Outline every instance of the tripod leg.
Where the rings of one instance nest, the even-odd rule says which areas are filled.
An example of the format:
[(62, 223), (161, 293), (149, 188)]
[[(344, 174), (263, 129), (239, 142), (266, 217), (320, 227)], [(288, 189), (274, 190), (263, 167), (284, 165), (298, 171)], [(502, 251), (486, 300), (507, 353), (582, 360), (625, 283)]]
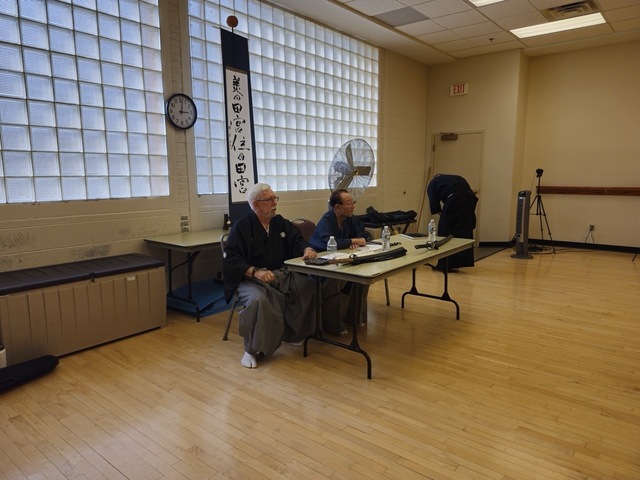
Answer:
[[(541, 195), (537, 194), (534, 199), (531, 203), (529, 208), (531, 209), (535, 203), (536, 207), (535, 215), (539, 218), (540, 236), (541, 242), (544, 242), (544, 233), (542, 217), (545, 216), (544, 210), (544, 206), (542, 204), (542, 200)], [(545, 219), (546, 221), (546, 216)]]
[(549, 236), (550, 240), (551, 247), (554, 254), (556, 253), (548, 221), (542, 200), (542, 197), (539, 196), (539, 203), (541, 210), (540, 225), (541, 223), (541, 232), (542, 230), (542, 217), (544, 217), (544, 220), (547, 228), (547, 232)]
[(543, 218), (544, 214), (545, 215), (544, 211), (544, 207), (542, 204), (542, 200), (540, 196), (541, 195), (537, 195), (536, 215), (538, 216), (541, 235), (541, 241), (544, 242)]

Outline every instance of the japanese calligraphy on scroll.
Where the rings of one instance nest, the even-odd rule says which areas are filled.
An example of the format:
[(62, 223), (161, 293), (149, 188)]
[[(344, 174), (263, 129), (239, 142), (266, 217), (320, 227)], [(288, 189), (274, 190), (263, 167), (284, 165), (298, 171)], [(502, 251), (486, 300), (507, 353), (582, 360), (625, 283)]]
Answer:
[(246, 196), (249, 187), (257, 183), (257, 165), (255, 153), (254, 133), (252, 108), (250, 66), (248, 44), (248, 39), (225, 29), (220, 29), (224, 78), (225, 112), (227, 131), (227, 147), (229, 206), (229, 216), (231, 223), (245, 214), (251, 211)]
[(248, 188), (255, 183), (254, 166), (254, 155), (251, 123), (250, 94), (248, 78), (249, 74), (228, 68), (225, 71), (226, 80), (227, 116), (228, 127), (229, 179), (231, 202), (245, 201)]

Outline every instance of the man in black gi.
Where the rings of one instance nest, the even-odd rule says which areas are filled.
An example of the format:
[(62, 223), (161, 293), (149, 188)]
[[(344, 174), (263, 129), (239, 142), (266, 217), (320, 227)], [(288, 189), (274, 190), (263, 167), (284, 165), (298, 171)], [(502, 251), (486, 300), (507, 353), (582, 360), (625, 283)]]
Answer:
[(272, 355), (283, 341), (296, 344), (315, 331), (316, 319), (315, 280), (307, 276), (290, 271), (283, 265), (285, 260), (302, 256), (306, 259), (316, 258), (316, 253), (302, 237), (298, 228), (276, 213), (278, 198), (267, 184), (259, 183), (249, 189), (247, 196), (252, 211), (233, 223), (225, 248), (223, 260), (223, 276), (226, 300), (230, 301), (235, 291), (243, 308), (239, 314), (239, 334), (244, 337), (244, 354), (240, 363), (246, 368), (257, 368), (256, 354)]
[[(448, 174), (437, 174), (428, 185), (427, 190), (431, 213), (433, 215), (440, 213), (440, 218), (438, 224), (438, 236), (446, 236), (450, 234), (458, 238), (473, 239), (473, 231), (476, 226), (476, 219), (475, 210), (478, 199), (465, 179), (461, 176)], [(473, 249), (467, 249), (459, 253), (449, 256), (449, 269), (474, 266), (474, 260)], [(446, 263), (446, 259), (439, 259), (436, 269), (444, 271)]]

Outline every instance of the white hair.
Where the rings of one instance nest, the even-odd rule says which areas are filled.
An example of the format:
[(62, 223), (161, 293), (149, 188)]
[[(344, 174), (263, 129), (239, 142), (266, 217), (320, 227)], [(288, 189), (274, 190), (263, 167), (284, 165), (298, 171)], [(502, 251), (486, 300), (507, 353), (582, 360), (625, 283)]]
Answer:
[(250, 206), (253, 210), (253, 203), (257, 200), (261, 193), (270, 189), (271, 189), (270, 185), (263, 183), (257, 183), (251, 186), (247, 192), (247, 199)]

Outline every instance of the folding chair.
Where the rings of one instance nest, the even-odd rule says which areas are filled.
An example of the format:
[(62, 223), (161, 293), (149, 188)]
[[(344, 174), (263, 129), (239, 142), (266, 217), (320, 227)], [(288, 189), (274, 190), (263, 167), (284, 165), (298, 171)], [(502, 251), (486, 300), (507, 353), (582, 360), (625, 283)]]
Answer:
[(297, 218), (292, 220), (292, 222), (300, 231), (305, 241), (309, 241), (314, 232), (316, 228), (316, 224), (312, 221), (304, 218)]
[[(222, 340), (225, 341), (228, 339), (228, 335), (234, 312), (237, 307), (244, 308), (239, 302), (239, 299), (235, 291), (233, 297), (231, 301), (231, 305)], [(225, 232), (220, 238), (220, 244), (223, 257), (224, 259), (224, 252), (228, 236)]]

